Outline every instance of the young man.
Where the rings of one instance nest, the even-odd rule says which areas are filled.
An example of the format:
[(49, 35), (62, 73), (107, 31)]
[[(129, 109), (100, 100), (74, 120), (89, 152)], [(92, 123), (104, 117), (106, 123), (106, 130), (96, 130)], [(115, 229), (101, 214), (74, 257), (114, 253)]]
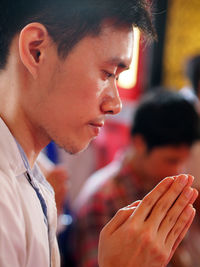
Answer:
[[(99, 235), (101, 230), (104, 226), (114, 215), (119, 209), (138, 199), (142, 199), (160, 180), (167, 176), (175, 175), (181, 172), (181, 168), (188, 157), (190, 153), (191, 146), (195, 141), (200, 140), (200, 124), (198, 114), (193, 105), (178, 93), (167, 91), (163, 90), (147, 95), (140, 103), (135, 112), (130, 133), (131, 136), (129, 148), (115, 160), (104, 168), (99, 170), (90, 177), (85, 184), (76, 202), (77, 216), (77, 221), (74, 228), (77, 239), (75, 253), (78, 257), (78, 266), (83, 267), (98, 267), (97, 256)], [(192, 266), (196, 266), (195, 264), (200, 255), (186, 251), (191, 257)], [(200, 236), (200, 229), (197, 234)], [(176, 254), (176, 260), (179, 255)], [(186, 265), (177, 265), (180, 267)]]
[[(1, 220), (0, 229), (0, 266), (27, 266), (59, 266), (59, 258), (56, 239), (56, 210), (51, 189), (34, 163), (41, 149), (52, 140), (70, 153), (76, 153), (84, 149), (93, 138), (98, 135), (107, 114), (117, 114), (121, 109), (121, 103), (116, 86), (116, 78), (120, 72), (127, 68), (131, 62), (133, 38), (132, 24), (148, 34), (154, 34), (147, 2), (143, 0), (104, 0), (56, 0), (34, 0), (29, 1), (21, 0), (1, 0), (0, 7), (0, 129), (1, 134), (0, 145), (0, 216)], [(141, 266), (141, 258), (144, 266), (164, 266), (186, 233), (193, 219), (195, 212), (192, 205), (198, 193), (191, 186), (193, 178), (185, 175), (166, 179), (142, 201), (140, 206), (136, 208), (138, 202), (134, 203), (131, 208), (122, 209), (106, 227), (102, 232), (99, 251), (99, 263), (100, 267), (117, 266)], [(153, 239), (149, 241), (146, 251), (142, 250), (150, 233)], [(186, 192), (191, 192), (190, 197), (186, 197)], [(135, 213), (131, 216), (134, 209)]]

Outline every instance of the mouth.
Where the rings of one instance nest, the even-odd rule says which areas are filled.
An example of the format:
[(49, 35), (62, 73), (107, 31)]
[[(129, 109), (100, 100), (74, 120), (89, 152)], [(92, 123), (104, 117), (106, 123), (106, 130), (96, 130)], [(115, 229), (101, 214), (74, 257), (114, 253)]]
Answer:
[(95, 136), (98, 136), (102, 127), (104, 126), (104, 121), (100, 122), (90, 122), (89, 125), (93, 132), (94, 137)]
[(93, 122), (94, 123), (90, 123), (88, 124), (94, 127), (99, 127), (100, 128), (104, 126), (104, 122), (95, 122), (97, 123)]

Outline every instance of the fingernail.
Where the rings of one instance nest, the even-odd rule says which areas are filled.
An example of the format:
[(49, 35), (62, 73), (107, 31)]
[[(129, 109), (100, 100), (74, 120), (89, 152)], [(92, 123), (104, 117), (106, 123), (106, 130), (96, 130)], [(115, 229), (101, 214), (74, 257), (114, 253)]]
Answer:
[(186, 185), (188, 181), (188, 176), (186, 175), (182, 175), (177, 178), (179, 183), (183, 185)]
[(193, 191), (194, 190), (190, 187), (186, 189), (184, 193), (185, 195), (188, 199), (191, 198)]
[(190, 175), (190, 176), (192, 180), (193, 183), (194, 180), (194, 176)]
[(191, 204), (189, 205), (188, 205), (186, 209), (186, 213), (189, 215), (187, 216), (191, 215), (194, 210), (195, 210)]

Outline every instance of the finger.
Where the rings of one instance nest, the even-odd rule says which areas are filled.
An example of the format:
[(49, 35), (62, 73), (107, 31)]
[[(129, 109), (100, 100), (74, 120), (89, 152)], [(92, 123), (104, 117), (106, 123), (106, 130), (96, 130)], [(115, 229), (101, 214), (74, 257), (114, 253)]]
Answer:
[(190, 204), (193, 204), (197, 198), (199, 194), (199, 193), (194, 187), (193, 191), (193, 195), (191, 199), (190, 200)]
[(125, 207), (124, 206), (125, 209), (131, 207), (136, 207), (140, 204), (141, 200), (138, 200), (136, 201)]
[(117, 212), (113, 218), (107, 223), (106, 228), (107, 228), (106, 231), (110, 234), (111, 234), (117, 230), (120, 226), (126, 222), (126, 221), (131, 215), (135, 210), (138, 205), (139, 205), (140, 201), (137, 201), (133, 203), (117, 211)]
[(172, 255), (178, 246), (186, 234), (195, 216), (195, 210), (191, 204), (189, 204), (184, 210), (177, 221), (177, 222), (169, 234), (166, 240), (166, 246), (172, 251)]
[[(180, 175), (176, 177), (174, 182), (168, 190), (160, 199), (156, 204), (153, 209), (147, 220), (147, 221), (150, 225), (154, 224), (154, 229), (156, 232), (159, 228), (162, 221), (165, 217), (168, 211), (182, 191), (188, 183), (188, 175)], [(182, 211), (182, 209), (179, 213), (178, 211), (178, 217)]]
[(187, 233), (194, 219), (196, 214), (196, 211), (193, 207), (193, 213), (192, 213), (190, 218), (189, 219), (187, 224), (182, 232), (177, 239), (172, 249), (172, 253), (174, 253), (176, 249), (179, 245), (180, 243), (183, 239)]
[(187, 186), (191, 186), (194, 180), (194, 176), (193, 176), (189, 174), (180, 174), (176, 177), (178, 178), (178, 176), (183, 175), (187, 175), (188, 177), (188, 182)]
[(138, 223), (140, 223), (144, 222), (146, 218), (156, 203), (168, 190), (173, 183), (174, 182), (174, 178), (172, 177), (168, 177), (163, 180), (148, 194), (144, 197), (140, 204), (137, 208), (134, 214), (133, 219), (138, 221)]
[(167, 237), (169, 233), (176, 223), (180, 215), (188, 204), (191, 203), (191, 199), (195, 200), (193, 196), (193, 195), (197, 196), (195, 190), (190, 187), (186, 187), (181, 194), (174, 204), (168, 212), (166, 216), (162, 222), (158, 230), (158, 232), (162, 237), (162, 239), (168, 238)]

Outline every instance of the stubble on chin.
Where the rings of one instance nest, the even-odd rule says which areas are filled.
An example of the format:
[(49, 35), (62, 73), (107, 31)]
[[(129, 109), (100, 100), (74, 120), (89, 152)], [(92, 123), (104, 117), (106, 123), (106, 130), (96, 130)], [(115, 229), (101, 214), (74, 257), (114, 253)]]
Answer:
[(85, 146), (79, 147), (78, 145), (68, 141), (67, 143), (62, 143), (56, 140), (53, 140), (56, 145), (61, 149), (64, 149), (65, 152), (71, 155), (76, 155), (86, 150), (88, 147), (91, 141), (88, 142)]
[[(81, 142), (81, 138), (78, 139), (78, 136), (74, 137), (74, 139), (67, 136), (67, 133), (66, 136), (59, 136), (54, 133), (56, 132), (49, 131), (45, 131), (48, 132), (48, 135), (53, 142), (61, 149), (64, 149), (64, 151), (71, 155), (79, 154), (80, 153), (87, 149), (92, 140), (96, 138), (96, 137), (84, 141), (84, 138)], [(77, 139), (79, 140), (76, 140)]]

